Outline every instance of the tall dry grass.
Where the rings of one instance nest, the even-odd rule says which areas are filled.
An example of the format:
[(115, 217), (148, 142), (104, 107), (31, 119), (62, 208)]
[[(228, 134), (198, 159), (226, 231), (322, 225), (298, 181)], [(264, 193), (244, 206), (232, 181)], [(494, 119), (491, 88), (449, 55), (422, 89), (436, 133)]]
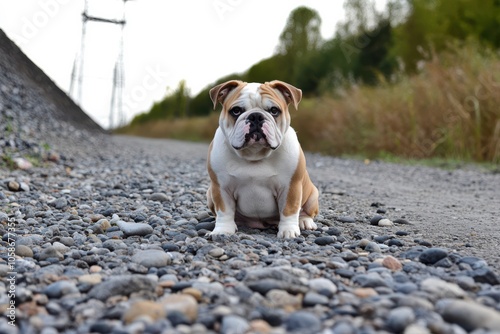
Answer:
[(347, 154), (360, 154), (371, 157), (389, 154), (409, 158), (427, 158), (436, 157), (479, 161), (500, 162), (500, 55), (485, 51), (481, 53), (470, 46), (457, 51), (435, 56), (424, 64), (419, 74), (403, 78), (396, 84), (382, 84), (376, 87), (353, 87), (342, 93), (342, 98), (324, 98), (306, 102), (295, 115), (292, 122), (305, 149), (336, 155)]
[(169, 138), (194, 141), (209, 141), (213, 137), (218, 125), (219, 114), (212, 113), (208, 116), (204, 117), (198, 117), (174, 119), (168, 119), (152, 121), (140, 124), (130, 125), (117, 130), (117, 133), (127, 134), (144, 137), (159, 138)]
[[(412, 76), (402, 76), (395, 84), (383, 83), (377, 86), (353, 86), (334, 96), (302, 100), (298, 111), (292, 111), (292, 125), (297, 132), (304, 149), (334, 155), (361, 155), (371, 158), (383, 156), (387, 154), (407, 158), (430, 158), (434, 157), (474, 161), (500, 162), (500, 55), (470, 45), (436, 56), (424, 63), (419, 73)], [(160, 121), (123, 129), (125, 133), (142, 136), (210, 141), (217, 126), (218, 114), (212, 113), (210, 117)]]

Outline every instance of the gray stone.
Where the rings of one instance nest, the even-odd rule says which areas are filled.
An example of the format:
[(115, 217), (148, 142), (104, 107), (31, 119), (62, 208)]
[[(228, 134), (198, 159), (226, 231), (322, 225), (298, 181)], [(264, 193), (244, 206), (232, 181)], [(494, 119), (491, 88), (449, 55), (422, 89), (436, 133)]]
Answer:
[(109, 251), (114, 251), (120, 249), (126, 249), (128, 248), (126, 244), (121, 240), (115, 239), (108, 239), (102, 243), (102, 247), (111, 250)]
[(153, 233), (153, 228), (149, 225), (145, 223), (130, 223), (122, 221), (118, 221), (117, 224), (122, 232), (127, 236), (144, 236)]
[(338, 290), (336, 285), (331, 280), (324, 278), (317, 278), (309, 280), (309, 285), (310, 289), (318, 293), (328, 296), (333, 296), (337, 291)]
[(31, 248), (27, 246), (23, 245), (16, 245), (15, 251), (16, 255), (23, 257), (33, 257), (33, 252)]
[(355, 334), (357, 333), (357, 329), (355, 328), (353, 324), (347, 321), (340, 321), (336, 322), (331, 330), (333, 334)]
[(0, 211), (0, 223), (8, 222), (9, 220), (9, 216), (5, 213)]
[(74, 242), (73, 238), (69, 237), (61, 237), (59, 242), (64, 245), (68, 247), (69, 247), (73, 246), (75, 242)]
[(404, 306), (405, 307), (399, 307), (394, 309), (390, 311), (387, 318), (386, 323), (387, 328), (392, 332), (399, 333), (404, 331), (407, 326), (414, 322), (415, 318), (415, 315), (412, 308)]
[(140, 275), (126, 275), (122, 276), (116, 276), (93, 287), (88, 293), (88, 297), (97, 299), (101, 301), (106, 301), (110, 297), (119, 295), (126, 296), (130, 295), (132, 293), (153, 293), (155, 289), (156, 285), (150, 278)]
[(422, 290), (428, 293), (432, 296), (436, 298), (461, 298), (466, 296), (465, 291), (460, 288), (457, 284), (444, 281), (436, 277), (432, 277), (426, 279), (422, 281), (420, 285)]
[(224, 249), (220, 248), (221, 247), (217, 247), (212, 249), (207, 253), (211, 256), (217, 258), (221, 257), (225, 253)]
[(304, 297), (303, 301), (303, 305), (306, 307), (313, 307), (316, 305), (327, 305), (329, 302), (329, 298), (326, 296), (312, 291), (308, 291)]
[(70, 250), (69, 247), (68, 247), (63, 244), (59, 242), (55, 242), (54, 241), (53, 246), (56, 250), (57, 251), (64, 255), (66, 253)]
[(227, 315), (222, 319), (222, 323), (220, 333), (223, 334), (245, 334), (250, 328), (250, 326), (247, 320), (237, 315)]
[(350, 217), (346, 216), (341, 216), (340, 218), (339, 216), (337, 220), (342, 223), (354, 223), (356, 222), (355, 218)]
[(448, 256), (448, 252), (444, 249), (440, 248), (429, 248), (421, 253), (419, 257), (419, 261), (425, 264), (430, 265), (434, 264), (440, 260)]
[(163, 193), (152, 193), (149, 199), (153, 201), (165, 202), (173, 200), (170, 197)]
[(45, 260), (49, 258), (57, 258), (58, 260), (62, 260), (64, 259), (64, 255), (59, 252), (54, 246), (50, 246), (42, 250), (42, 252), (38, 255), (38, 259), (41, 260)]
[(469, 332), (478, 329), (483, 329), (500, 331), (500, 312), (497, 311), (489, 307), (471, 301), (447, 299), (443, 299), (438, 302), (435, 308), (445, 321), (457, 324)]
[(377, 225), (381, 227), (387, 227), (392, 226), (394, 225), (392, 221), (388, 219), (384, 218), (378, 221)]
[(132, 261), (148, 268), (152, 267), (156, 267), (158, 268), (163, 267), (169, 265), (172, 261), (172, 257), (167, 253), (162, 250), (145, 250), (137, 252), (132, 258)]
[(361, 274), (357, 275), (352, 279), (354, 283), (356, 283), (363, 287), (369, 287), (373, 288), (380, 287), (388, 287), (389, 285), (387, 281), (388, 280), (383, 279), (379, 274), (375, 272), (370, 272), (372, 273), (365, 274)]
[(365, 251), (372, 253), (380, 253), (381, 251), (381, 249), (379, 245), (375, 242), (369, 242), (365, 247)]
[(51, 284), (44, 289), (43, 292), (45, 294), (50, 298), (59, 298), (65, 295), (76, 293), (80, 292), (79, 291), (74, 282), (65, 280), (61, 280)]
[(59, 210), (61, 210), (68, 206), (68, 202), (65, 197), (60, 197), (48, 203), (49, 205), (54, 207)]
[(336, 242), (336, 238), (332, 236), (321, 236), (323, 237), (319, 237), (314, 240), (315, 243), (322, 246), (324, 245), (328, 245)]
[(305, 311), (298, 311), (290, 314), (288, 318), (286, 319), (284, 324), (287, 331), (294, 333), (318, 333), (321, 329), (321, 323), (318, 317), (312, 313)]

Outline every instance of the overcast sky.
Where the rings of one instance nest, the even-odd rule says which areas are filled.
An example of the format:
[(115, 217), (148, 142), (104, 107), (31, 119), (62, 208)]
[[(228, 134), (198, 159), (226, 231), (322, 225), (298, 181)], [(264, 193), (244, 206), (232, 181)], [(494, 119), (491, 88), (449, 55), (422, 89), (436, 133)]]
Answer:
[[(330, 38), (334, 35), (336, 23), (344, 19), (343, 0), (189, 0), (177, 1), (155, 0), (136, 0), (126, 2), (126, 24), (124, 37), (125, 51), (124, 55), (125, 73), (124, 104), (125, 117), (128, 122), (135, 114), (148, 110), (154, 101), (160, 100), (168, 91), (176, 88), (180, 80), (184, 80), (193, 95), (222, 76), (237, 72), (243, 72), (260, 60), (273, 55), (290, 12), (301, 5), (317, 10), (322, 19), (321, 33), (324, 38)], [(69, 92), (73, 63), (80, 48), (84, 0), (0, 0), (0, 26), (15, 43), (65, 91)], [(87, 24), (83, 89), (81, 105), (86, 112), (103, 127), (108, 127), (114, 62), (117, 56), (120, 28), (112, 24), (92, 22)], [(123, 6), (122, 0), (88, 0), (90, 15), (120, 20)]]

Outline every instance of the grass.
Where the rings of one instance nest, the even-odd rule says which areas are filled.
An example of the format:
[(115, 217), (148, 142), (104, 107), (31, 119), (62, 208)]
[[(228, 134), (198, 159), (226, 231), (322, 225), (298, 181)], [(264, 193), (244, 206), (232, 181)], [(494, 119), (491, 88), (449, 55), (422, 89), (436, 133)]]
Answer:
[[(357, 155), (371, 159), (395, 156), (405, 159), (445, 159), (449, 161), (470, 161), (500, 163), (500, 55), (491, 51), (481, 49), (476, 45), (468, 45), (433, 57), (422, 64), (420, 72), (411, 76), (401, 76), (396, 83), (382, 83), (377, 86), (353, 86), (333, 92), (330, 96), (302, 100), (298, 111), (292, 112), (292, 123), (305, 150), (332, 155)], [(125, 133), (142, 136), (210, 141), (217, 125), (217, 113), (204, 118), (167, 120), (121, 129)]]
[(127, 126), (117, 130), (116, 133), (126, 134), (145, 137), (158, 138), (169, 138), (194, 141), (210, 141), (214, 134), (217, 128), (219, 115), (216, 113), (212, 113), (208, 116), (204, 117), (198, 117), (174, 119), (172, 120), (168, 119)]

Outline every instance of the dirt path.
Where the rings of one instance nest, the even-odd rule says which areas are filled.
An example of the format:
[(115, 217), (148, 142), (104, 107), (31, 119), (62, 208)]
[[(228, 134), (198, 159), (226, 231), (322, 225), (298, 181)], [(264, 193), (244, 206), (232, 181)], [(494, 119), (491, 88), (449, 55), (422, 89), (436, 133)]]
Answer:
[(368, 165), (358, 161), (329, 158), (322, 158), (325, 162), (319, 164), (315, 161), (318, 157), (314, 156), (309, 159), (311, 166), (310, 170), (312, 177), (320, 182), (325, 188), (345, 194), (345, 202), (353, 201), (349, 206), (353, 212), (366, 210), (366, 206), (375, 203), (383, 203), (387, 211), (386, 215), (391, 219), (404, 218), (413, 225), (404, 225), (405, 230), (415, 232), (415, 238), (420, 238), (430, 242), (435, 246), (445, 247), (486, 259), (491, 266), (500, 269), (500, 175), (486, 172), (476, 169), (462, 169), (450, 171), (420, 166), (408, 166), (384, 163), (372, 163)]

